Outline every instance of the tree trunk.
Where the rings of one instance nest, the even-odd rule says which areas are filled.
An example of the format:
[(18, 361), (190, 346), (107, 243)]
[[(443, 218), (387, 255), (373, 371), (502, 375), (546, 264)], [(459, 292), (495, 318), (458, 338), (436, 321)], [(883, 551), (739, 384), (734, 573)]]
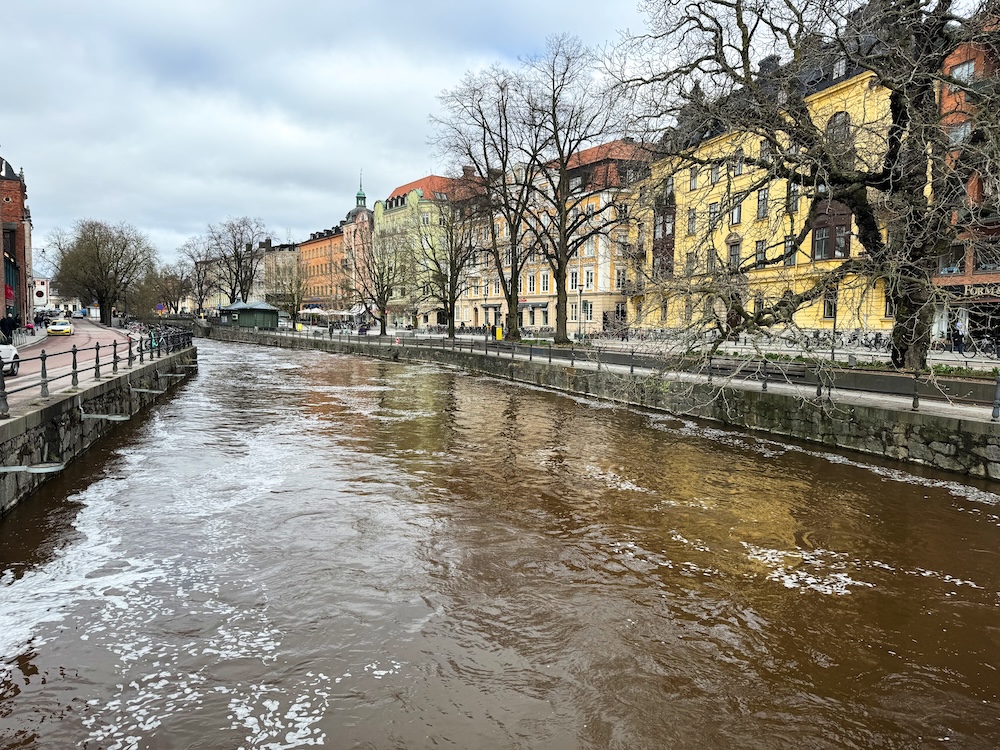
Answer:
[(562, 344), (569, 343), (567, 327), (568, 315), (567, 316), (568, 300), (566, 283), (567, 269), (566, 264), (557, 264), (553, 269), (553, 282), (557, 293), (556, 307), (555, 344)]
[(908, 371), (923, 370), (927, 365), (927, 356), (930, 346), (930, 338), (933, 309), (930, 298), (930, 290), (923, 284), (915, 282), (901, 282), (899, 297), (896, 301), (896, 319), (891, 336), (891, 359), (894, 366)]

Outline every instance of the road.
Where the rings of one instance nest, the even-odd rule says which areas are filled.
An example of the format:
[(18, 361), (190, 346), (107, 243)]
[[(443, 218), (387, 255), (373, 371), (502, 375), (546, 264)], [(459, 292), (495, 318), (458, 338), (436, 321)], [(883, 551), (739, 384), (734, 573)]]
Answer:
[(99, 342), (100, 349), (101, 374), (105, 376), (112, 372), (112, 353), (116, 342), (120, 360), (125, 360), (128, 352), (128, 340), (125, 330), (111, 329), (89, 320), (75, 319), (74, 323), (74, 334), (67, 336), (40, 336), (18, 347), (21, 363), (18, 376), (4, 376), (8, 403), (12, 415), (23, 413), (25, 405), (41, 396), (40, 376), (42, 351), (46, 356), (46, 367), (50, 395), (72, 386), (72, 352), (74, 345), (77, 350), (77, 366), (79, 383), (87, 383), (94, 379), (96, 352), (94, 348)]

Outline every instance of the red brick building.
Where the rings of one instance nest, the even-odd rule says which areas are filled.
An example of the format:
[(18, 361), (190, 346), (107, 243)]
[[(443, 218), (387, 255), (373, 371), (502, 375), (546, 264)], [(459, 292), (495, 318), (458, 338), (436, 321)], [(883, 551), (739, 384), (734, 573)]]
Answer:
[(23, 171), (17, 174), (9, 163), (0, 156), (0, 224), (2, 228), (3, 266), (3, 315), (14, 315), (24, 321), (31, 320), (33, 284), (31, 280), (31, 225), (30, 212), (26, 204), (27, 194)]
[[(995, 334), (1000, 328), (1000, 195), (997, 187), (984, 172), (980, 160), (987, 156), (982, 128), (995, 127), (995, 112), (990, 112), (986, 118), (981, 117), (978, 92), (982, 87), (995, 86), (1000, 70), (995, 47), (984, 44), (965, 43), (959, 46), (945, 61), (944, 72), (948, 78), (941, 90), (942, 119), (951, 149), (950, 165), (965, 194), (965, 205), (956, 212), (954, 219), (961, 230), (950, 254), (941, 258), (935, 283), (953, 293), (954, 299), (949, 308), (938, 312), (935, 329), (943, 337), (954, 322), (961, 321), (968, 332), (976, 337)], [(994, 15), (981, 20), (984, 31), (996, 31), (999, 23)]]

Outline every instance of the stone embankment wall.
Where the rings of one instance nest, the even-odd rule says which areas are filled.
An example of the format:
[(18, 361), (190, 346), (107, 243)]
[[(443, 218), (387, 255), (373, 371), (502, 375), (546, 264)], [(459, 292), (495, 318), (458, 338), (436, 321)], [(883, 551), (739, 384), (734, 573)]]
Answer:
[[(57, 392), (50, 399), (34, 401), (32, 411), (0, 421), (0, 467), (27, 466), (38, 470), (45, 464), (65, 464), (79, 456), (121, 422), (94, 415), (133, 416), (161, 397), (156, 391), (168, 392), (193, 374), (197, 358), (197, 348), (189, 347), (95, 382), (83, 382), (78, 390)], [(0, 472), (0, 516), (8, 511), (50, 477), (51, 473), (36, 473), (23, 471)]]
[(977, 477), (1000, 478), (1000, 425), (979, 421), (968, 421), (924, 413), (832, 402), (824, 399), (804, 399), (776, 392), (724, 387), (707, 383), (675, 382), (653, 375), (634, 374), (491, 356), (464, 351), (406, 346), (406, 340), (389, 347), (352, 340), (294, 337), (262, 332), (258, 333), (215, 327), (210, 335), (216, 339), (292, 348), (305, 348), (357, 354), (401, 361), (433, 361), (512, 381), (632, 405), (715, 421), (728, 426), (756, 430), (844, 449), (851, 449), (891, 459), (921, 464)]

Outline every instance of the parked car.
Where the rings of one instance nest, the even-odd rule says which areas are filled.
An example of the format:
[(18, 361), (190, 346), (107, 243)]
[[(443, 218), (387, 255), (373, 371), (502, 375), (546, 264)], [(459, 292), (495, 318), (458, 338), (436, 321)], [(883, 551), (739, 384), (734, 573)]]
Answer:
[(74, 311), (73, 310), (71, 317), (75, 319), (85, 319), (87, 316), (86, 310), (79, 309)]
[(49, 323), (47, 327), (47, 331), (48, 335), (72, 335), (74, 331), (72, 323), (66, 319), (56, 319)]
[(19, 368), (19, 358), (18, 351), (9, 340), (0, 333), (0, 366), (7, 375), (14, 376), (18, 374)]

